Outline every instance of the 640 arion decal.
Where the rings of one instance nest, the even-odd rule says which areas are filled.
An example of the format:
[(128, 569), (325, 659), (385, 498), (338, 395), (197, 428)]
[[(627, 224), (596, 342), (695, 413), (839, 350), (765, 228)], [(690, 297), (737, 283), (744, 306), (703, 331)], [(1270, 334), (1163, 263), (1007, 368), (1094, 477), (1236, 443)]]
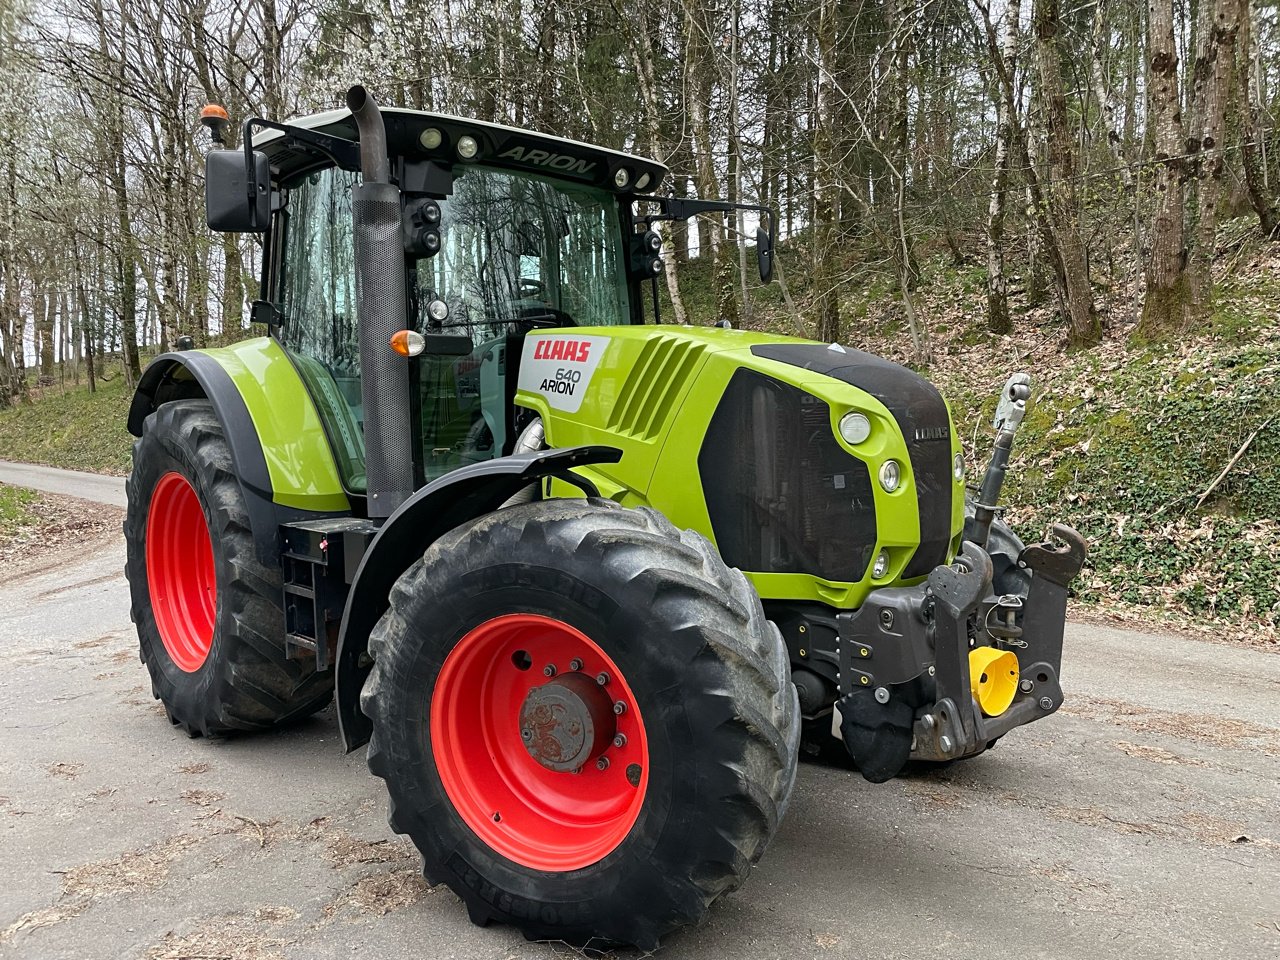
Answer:
[(536, 335), (526, 338), (518, 381), (518, 389), (543, 396), (552, 408), (570, 413), (578, 411), (602, 355), (609, 342), (608, 338), (575, 336)]

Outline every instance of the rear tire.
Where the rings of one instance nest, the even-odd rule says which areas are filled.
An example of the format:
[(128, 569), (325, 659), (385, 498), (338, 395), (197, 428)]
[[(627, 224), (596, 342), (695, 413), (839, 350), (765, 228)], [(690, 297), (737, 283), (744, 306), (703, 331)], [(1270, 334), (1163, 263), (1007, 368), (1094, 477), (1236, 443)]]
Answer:
[(261, 730), (312, 714), (327, 704), (332, 695), (332, 671), (317, 673), (312, 665), (285, 657), (280, 571), (264, 566), (257, 558), (245, 502), (222, 427), (207, 400), (182, 400), (165, 404), (147, 418), (133, 449), (133, 470), (127, 482), (126, 567), (141, 658), (151, 675), (153, 694), (162, 702), (170, 721), (192, 736)]
[[(447, 534), (400, 578), (369, 644), (376, 661), (360, 702), (373, 724), (368, 766), (388, 783), (391, 828), (409, 835), (423, 856), (426, 880), (449, 885), (464, 901), (474, 923), (512, 923), (529, 939), (580, 942), (596, 939), (653, 949), (670, 930), (702, 920), (714, 899), (740, 885), (775, 833), (795, 781), (800, 717), (784, 644), (743, 575), (725, 566), (706, 539), (675, 528), (658, 513), (598, 500), (552, 500), (505, 508)], [(553, 771), (521, 742), (532, 692), (558, 683), (581, 686), (588, 700), (605, 663), (607, 701), (624, 702), (616, 730), (625, 735), (598, 754), (576, 754), (579, 773)]]

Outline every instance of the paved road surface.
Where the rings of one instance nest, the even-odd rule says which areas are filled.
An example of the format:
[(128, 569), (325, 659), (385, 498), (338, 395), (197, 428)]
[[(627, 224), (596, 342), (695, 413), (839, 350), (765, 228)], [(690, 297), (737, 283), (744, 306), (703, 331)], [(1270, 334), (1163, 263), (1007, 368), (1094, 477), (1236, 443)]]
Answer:
[(123, 508), (126, 504), (125, 493), (125, 483), (124, 478), (64, 470), (48, 467), (0, 460), (0, 483), (26, 487), (44, 492), (75, 497)]
[[(804, 764), (788, 820), (744, 889), (720, 902), (705, 927), (669, 938), (661, 956), (672, 958), (1179, 958), (1268, 958), (1280, 953), (1280, 655), (1178, 638), (1072, 624), (1063, 674), (1070, 701), (1055, 717), (1011, 735), (978, 760), (873, 787), (844, 769)], [(386, 828), (383, 787), (365, 771), (362, 754), (342, 755), (332, 710), (288, 732), (224, 742), (189, 740), (171, 728), (151, 694), (129, 620), (121, 543), (111, 536), (0, 581), (0, 942), (3, 960), (170, 958), (325, 960), (427, 958), (560, 958), (574, 955), (565, 945), (527, 944), (508, 928), (473, 928), (452, 892), (422, 884), (411, 852)]]

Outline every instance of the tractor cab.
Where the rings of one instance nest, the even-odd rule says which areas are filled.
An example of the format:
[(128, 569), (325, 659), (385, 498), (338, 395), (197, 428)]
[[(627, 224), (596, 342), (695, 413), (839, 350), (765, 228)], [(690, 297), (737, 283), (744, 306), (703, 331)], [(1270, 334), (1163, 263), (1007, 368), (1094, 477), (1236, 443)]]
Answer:
[[(521, 424), (514, 402), (515, 378), (525, 335), (536, 329), (611, 326), (644, 322), (650, 284), (661, 270), (660, 241), (637, 211), (668, 174), (664, 167), (650, 160), (529, 131), (417, 111), (384, 110), (390, 180), (403, 192), (406, 322), (395, 349), (418, 358), (409, 368), (408, 401), (416, 489), (460, 467), (510, 453)], [(269, 215), (258, 227), (267, 234), (259, 312), (308, 385), (337, 458), (345, 488), (356, 498), (367, 493), (364, 408), (358, 312), (359, 289), (351, 197), (361, 182), (356, 125), (350, 111), (308, 117), (285, 127), (270, 125), (251, 139), (252, 153), (266, 158), (271, 175)], [(238, 151), (211, 153), (210, 191), (225, 168), (228, 192), (242, 189), (245, 165)]]

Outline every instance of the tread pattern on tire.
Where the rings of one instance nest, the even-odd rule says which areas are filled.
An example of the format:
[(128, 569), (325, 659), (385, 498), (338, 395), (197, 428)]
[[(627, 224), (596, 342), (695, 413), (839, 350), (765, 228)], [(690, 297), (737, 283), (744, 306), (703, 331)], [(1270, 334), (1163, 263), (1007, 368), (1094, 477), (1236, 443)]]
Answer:
[[(145, 420), (142, 436), (133, 444), (134, 469), (126, 483), (128, 507), (124, 524), (127, 549), (126, 572), (131, 588), (131, 616), (138, 630), (141, 658), (151, 675), (153, 695), (161, 701), (171, 722), (191, 736), (213, 736), (266, 729), (308, 716), (325, 706), (332, 697), (333, 673), (285, 656), (280, 572), (262, 565), (256, 554), (245, 503), (223, 429), (208, 400), (180, 400), (164, 404)], [(214, 548), (217, 577), (217, 604), (215, 636), (208, 660), (196, 674), (184, 674), (169, 660), (152, 616), (146, 570), (145, 537), (150, 496), (157, 478), (169, 469), (179, 469), (196, 488), (204, 507)]]
[[(516, 924), (529, 939), (583, 940), (595, 937), (651, 949), (672, 929), (703, 920), (712, 901), (741, 885), (763, 853), (785, 812), (795, 781), (800, 721), (785, 645), (745, 576), (725, 565), (712, 545), (699, 534), (678, 529), (656, 510), (624, 508), (608, 500), (546, 500), (510, 507), (458, 528), (436, 542), (395, 584), (389, 610), (369, 640), (375, 664), (360, 701), (374, 725), (367, 758), (372, 772), (388, 782), (391, 829), (410, 836), (424, 856), (424, 875), (429, 883), (446, 882), (462, 897), (474, 922), (499, 921)], [(706, 775), (705, 812), (715, 828), (689, 840), (690, 860), (679, 875), (656, 876), (643, 913), (636, 903), (618, 903), (602, 926), (577, 930), (505, 913), (455, 879), (443, 854), (424, 841), (417, 793), (400, 782), (400, 767), (407, 762), (402, 745), (390, 741), (396, 729), (394, 685), (404, 682), (413, 640), (414, 599), (430, 581), (497, 544), (519, 544), (609, 571), (613, 581), (650, 599), (655, 615), (688, 639), (689, 714), (696, 718), (697, 737), (710, 743), (720, 769)]]

